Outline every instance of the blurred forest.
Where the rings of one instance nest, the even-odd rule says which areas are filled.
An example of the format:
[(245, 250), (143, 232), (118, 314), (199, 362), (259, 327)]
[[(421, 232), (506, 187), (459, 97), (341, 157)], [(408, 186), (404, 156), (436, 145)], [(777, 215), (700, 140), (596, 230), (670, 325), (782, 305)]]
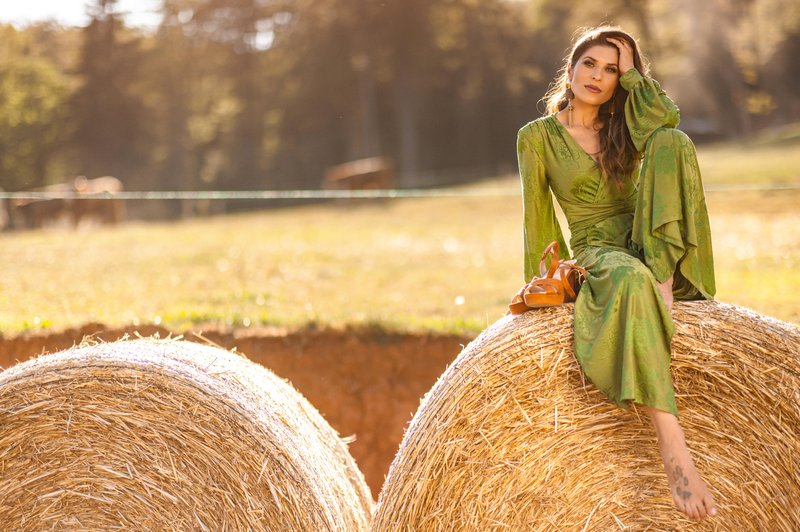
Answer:
[(796, 0), (570, 0), (162, 0), (159, 27), (150, 29), (128, 27), (114, 0), (94, 0), (88, 7), (92, 21), (81, 29), (41, 23), (25, 27), (0, 26), (0, 187), (14, 192), (77, 176), (119, 176), (128, 190), (274, 189), (319, 188), (326, 167), (354, 159), (378, 155), (390, 157), (399, 173), (398, 186), (437, 184), (439, 179), (481, 177), (514, 170), (516, 130), (542, 113), (541, 98), (556, 73), (576, 27), (607, 22), (620, 24), (638, 37), (653, 66), (653, 72), (682, 109), (683, 126), (696, 140), (738, 138), (800, 120), (800, 6)]

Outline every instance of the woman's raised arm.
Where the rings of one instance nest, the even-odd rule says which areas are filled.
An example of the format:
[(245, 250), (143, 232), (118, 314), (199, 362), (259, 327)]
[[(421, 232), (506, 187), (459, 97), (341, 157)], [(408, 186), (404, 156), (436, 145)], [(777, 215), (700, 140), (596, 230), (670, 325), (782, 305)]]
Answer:
[(678, 107), (674, 103), (661, 88), (657, 81), (648, 77), (644, 77), (637, 69), (631, 68), (620, 77), (620, 85), (629, 92), (625, 106), (625, 116), (631, 137), (638, 151), (642, 152), (647, 141), (654, 131), (663, 127), (675, 128), (678, 124), (680, 116)]

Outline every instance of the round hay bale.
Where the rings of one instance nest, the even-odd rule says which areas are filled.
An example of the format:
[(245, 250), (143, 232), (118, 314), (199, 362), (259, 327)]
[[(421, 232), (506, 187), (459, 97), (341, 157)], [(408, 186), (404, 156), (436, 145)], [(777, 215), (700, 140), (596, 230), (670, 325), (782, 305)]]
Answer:
[(5, 530), (59, 530), (135, 529), (140, 530), (367, 530), (373, 503), (367, 485), (344, 444), (323, 418), (295, 389), (269, 371), (237, 354), (194, 343), (151, 339), (82, 346), (25, 362), (0, 373), (0, 522)]
[(696, 526), (674, 508), (651, 424), (644, 411), (618, 409), (584, 379), (573, 353), (572, 305), (540, 310), (499, 320), (465, 348), (423, 400), (404, 437), (380, 495), (372, 530), (539, 530), (678, 529), (688, 526), (724, 530), (797, 530), (800, 526), (800, 373), (799, 328), (735, 307), (714, 302), (677, 303), (672, 311), (678, 328), (674, 338), (672, 367), (681, 422), (697, 466), (716, 498), (720, 514)]

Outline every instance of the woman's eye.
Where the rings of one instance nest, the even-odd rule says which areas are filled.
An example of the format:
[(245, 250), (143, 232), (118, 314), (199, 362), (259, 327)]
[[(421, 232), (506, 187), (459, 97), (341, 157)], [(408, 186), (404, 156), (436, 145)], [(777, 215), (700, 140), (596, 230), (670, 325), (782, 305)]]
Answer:
[(617, 71), (617, 69), (613, 67), (609, 67), (608, 69), (607, 67), (607, 71), (611, 73), (616, 73)]
[(584, 65), (588, 66), (586, 67), (590, 67), (594, 66), (592, 61), (588, 60), (586, 60), (585, 62), (584, 60)]

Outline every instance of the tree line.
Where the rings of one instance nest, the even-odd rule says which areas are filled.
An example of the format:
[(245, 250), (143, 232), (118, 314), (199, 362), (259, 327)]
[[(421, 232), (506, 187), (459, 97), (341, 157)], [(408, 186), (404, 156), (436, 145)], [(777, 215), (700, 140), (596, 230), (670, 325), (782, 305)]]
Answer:
[(7, 190), (23, 190), (77, 175), (120, 177), (128, 190), (263, 189), (318, 188), (327, 166), (369, 156), (389, 156), (398, 172), (400, 185), (436, 183), (437, 176), (486, 176), (515, 164), (515, 131), (544, 111), (539, 101), (557, 71), (575, 27), (608, 21), (620, 24), (638, 36), (657, 77), (681, 106), (685, 129), (699, 138), (735, 138), (800, 120), (800, 5), (793, 0), (608, 0), (604, 2), (538, 0), (162, 0), (158, 28), (129, 28), (115, 0), (95, 0), (89, 7), (90, 23), (79, 29), (42, 22), (22, 28), (0, 25), (0, 185)]

